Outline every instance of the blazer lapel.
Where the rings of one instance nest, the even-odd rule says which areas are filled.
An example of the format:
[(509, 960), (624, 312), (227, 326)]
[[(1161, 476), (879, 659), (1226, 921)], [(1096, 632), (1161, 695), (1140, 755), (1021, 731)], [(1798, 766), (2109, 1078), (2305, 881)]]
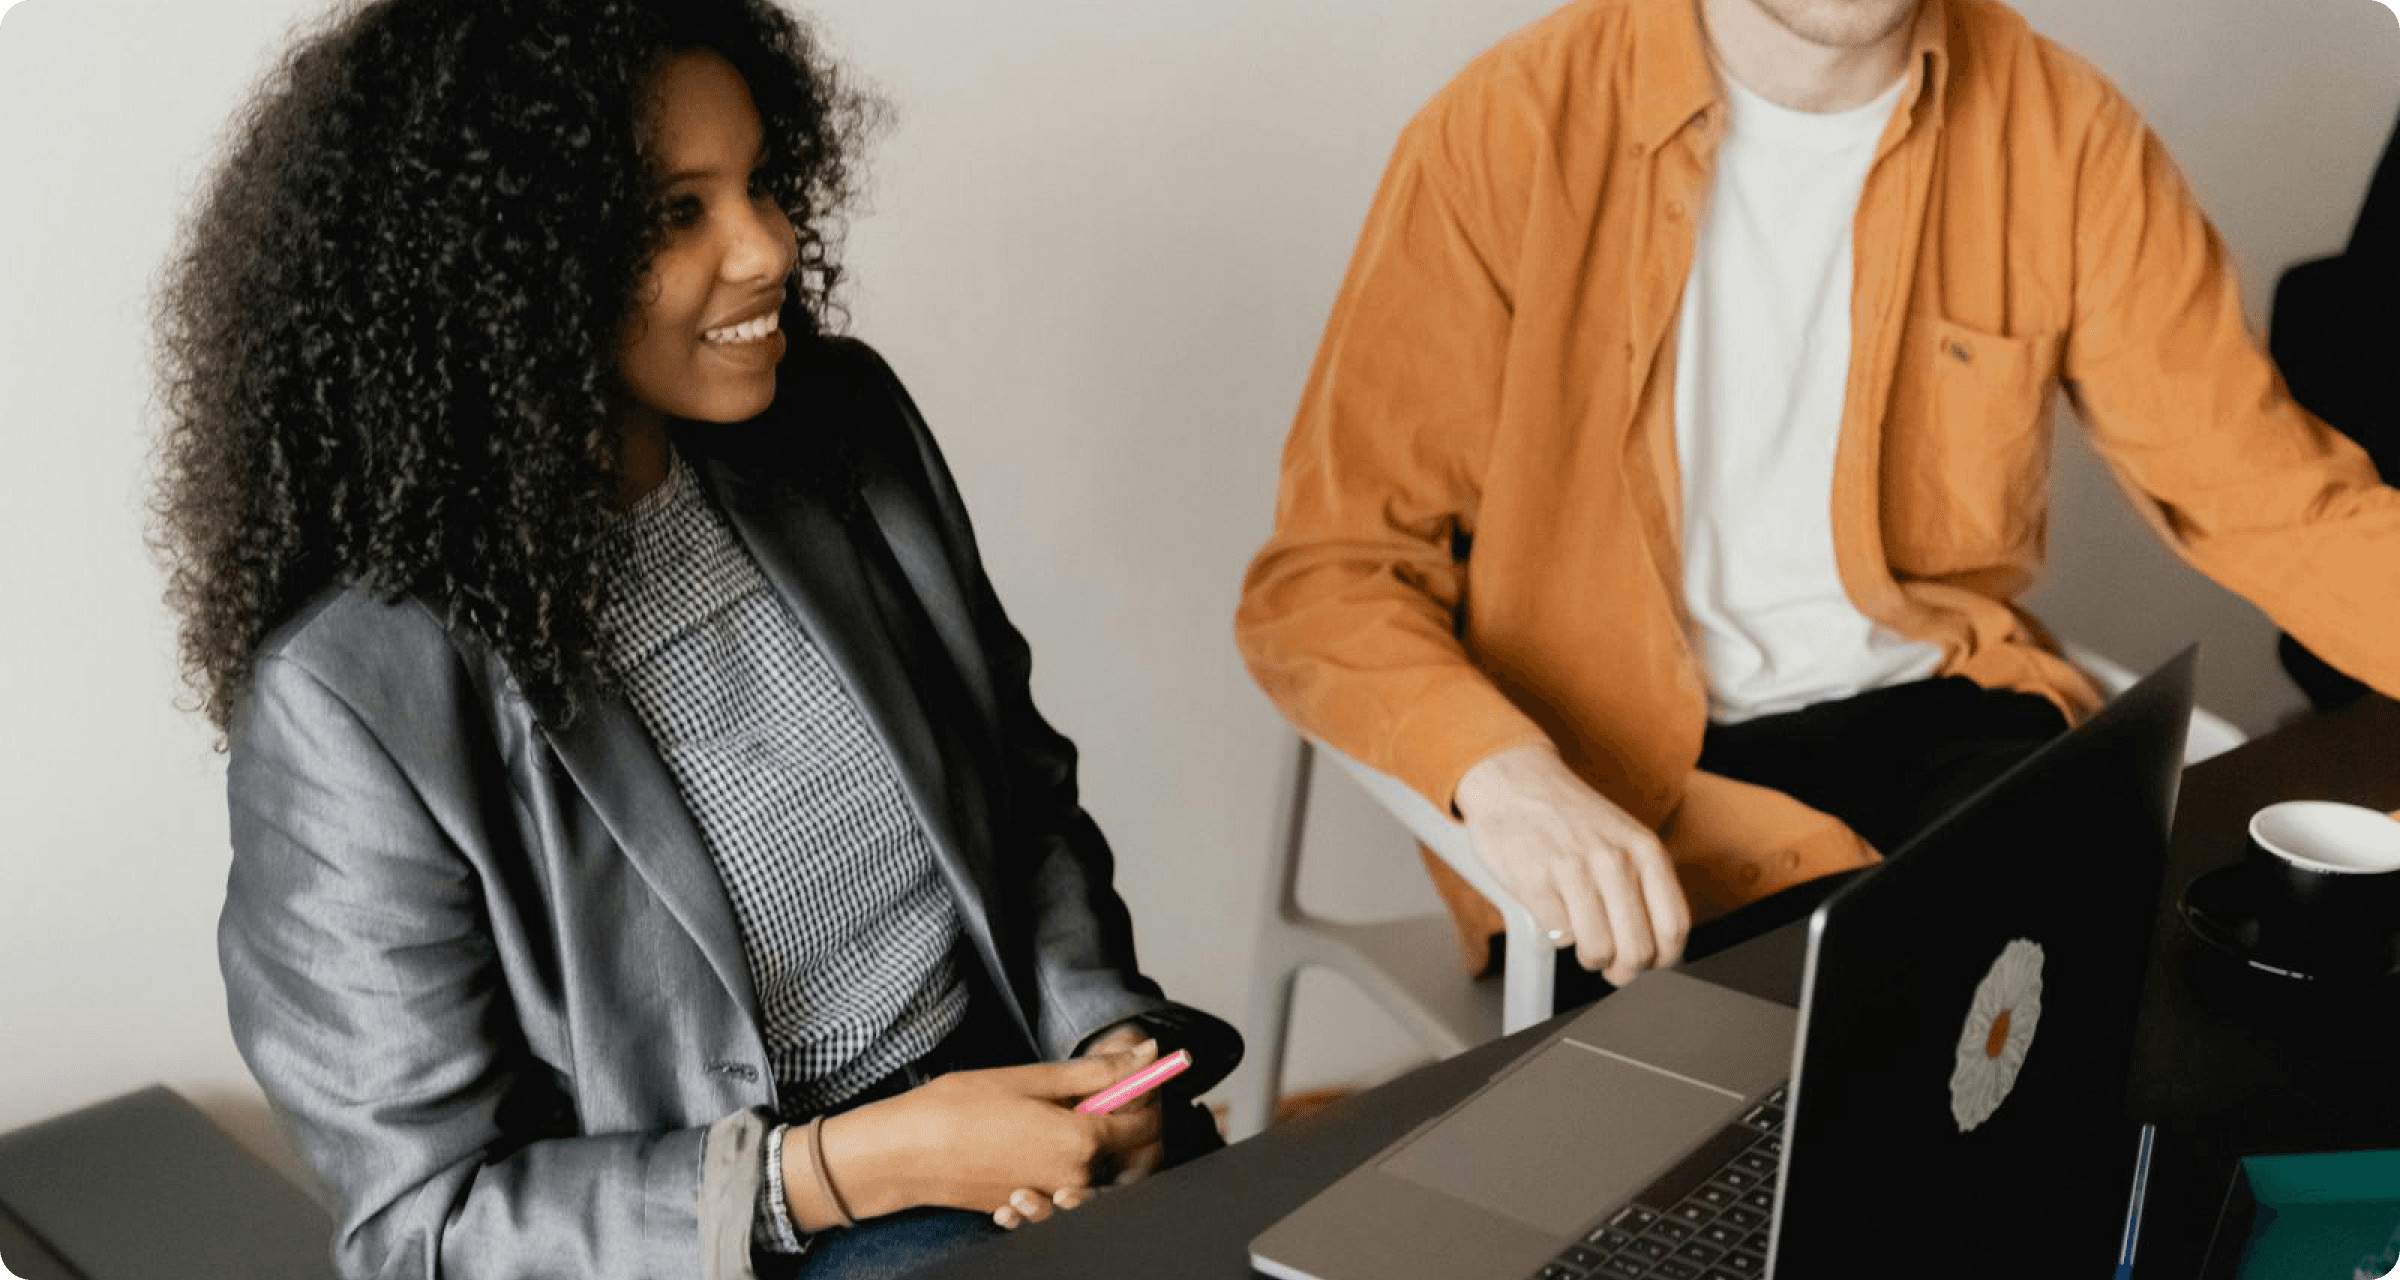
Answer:
[(760, 1025), (760, 1009), (737, 921), (714, 860), (639, 716), (620, 696), (590, 698), (572, 726), (546, 735), (567, 772), (631, 862), (694, 941), (753, 1025)]
[(826, 499), (780, 477), (760, 477), (697, 449), (685, 453), (695, 463), (763, 573), (837, 672), (889, 754), (957, 896), (959, 910), (996, 973), (1002, 971), (986, 905), (998, 899), (993, 851), (985, 824), (963, 820), (962, 813), (982, 810), (984, 800), (976, 770), (947, 751), (939, 723), (924, 703), (923, 681), (911, 673), (939, 671), (950, 661), (919, 619), (890, 593), (892, 573), (868, 564), (860, 542), (876, 536), (863, 514), (846, 520)]

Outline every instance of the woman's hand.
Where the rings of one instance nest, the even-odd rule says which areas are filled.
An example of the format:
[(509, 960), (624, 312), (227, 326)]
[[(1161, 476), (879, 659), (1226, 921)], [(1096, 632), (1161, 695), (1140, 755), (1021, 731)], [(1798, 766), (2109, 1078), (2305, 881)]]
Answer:
[[(1139, 1179), (1155, 1169), (1164, 1157), (1163, 1114), (1159, 1090), (1154, 1090), (1110, 1113), (1122, 1116), (1146, 1110), (1160, 1121), (1159, 1137), (1131, 1150), (1106, 1153), (1094, 1166), (1094, 1181), (1117, 1186)], [(1032, 1188), (1020, 1188), (992, 1215), (996, 1223), (1006, 1229), (1047, 1219), (1054, 1209), (1071, 1210), (1089, 1201), (1091, 1187), (1063, 1188), (1046, 1197)], [(1128, 1054), (1130, 1065), (1118, 1078), (1148, 1066), (1158, 1057), (1158, 1047), (1136, 1023), (1128, 1022), (1113, 1027), (1093, 1039), (1080, 1059)]]
[[(1109, 1176), (1099, 1179), (1109, 1185), (1123, 1185), (1140, 1179), (1157, 1169), (1164, 1160), (1163, 1119), (1163, 1089), (1156, 1088), (1121, 1106), (1112, 1114), (1147, 1113), (1153, 1120), (1154, 1139), (1136, 1148), (1115, 1152), (1116, 1166)], [(1124, 1053), (1133, 1053), (1131, 1072), (1150, 1066), (1159, 1056), (1158, 1046), (1138, 1023), (1128, 1021), (1095, 1036), (1085, 1050), (1084, 1057)]]
[[(1129, 1106), (1101, 1116), (1079, 1113), (1073, 1104), (1148, 1064), (1156, 1049), (1151, 1045), (1048, 1063), (949, 1073), (905, 1094), (830, 1117), (823, 1130), (827, 1170), (857, 1217), (878, 1216), (916, 1205), (935, 1204), (992, 1213), (1009, 1207), (1020, 1219), (1046, 1217), (1053, 1208), (1078, 1204), (1101, 1157), (1139, 1150), (1158, 1141), (1158, 1109)], [(802, 1144), (787, 1144), (785, 1174), (796, 1222), (805, 1230), (819, 1229), (833, 1220), (809, 1213), (816, 1190), (814, 1175)]]

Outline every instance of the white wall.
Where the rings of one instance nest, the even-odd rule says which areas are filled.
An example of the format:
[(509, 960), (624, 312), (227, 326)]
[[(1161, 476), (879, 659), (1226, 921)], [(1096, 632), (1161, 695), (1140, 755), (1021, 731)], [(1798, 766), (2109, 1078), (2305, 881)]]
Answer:
[[(1043, 704), (1085, 748), (1088, 803), (1115, 838), (1150, 968), (1179, 996), (1238, 1017), (1281, 730), (1234, 657), (1228, 626), (1239, 575), (1270, 514), (1275, 456), (1329, 300), (1390, 140), (1411, 109), (1474, 51), (1547, 8), (1545, 0), (1112, 0), (832, 0), (817, 7), (833, 45), (896, 104), (899, 124), (874, 153), (875, 198), (853, 235), (856, 329), (891, 357), (944, 437), (1004, 596), (1035, 644)], [(317, 9), (296, 0), (27, 0), (0, 21), (0, 477), (0, 778), (0, 1129), (161, 1079), (258, 1137), (254, 1096), (226, 1034), (210, 936), (226, 863), (220, 765), (200, 724), (174, 711), (169, 627), (141, 541), (141, 466), (147, 444), (145, 293), (220, 122), (294, 17)], [(2258, 297), (2283, 263), (2339, 246), (2400, 93), (2400, 29), (2369, 0), (2029, 0), (2033, 19), (2115, 74), (2165, 133), (2235, 246)], [(2050, 613), (2069, 632), (2141, 662), (2196, 634), (2210, 637), (2208, 699), (2257, 729), (2295, 702), (2265, 658), (2265, 629), (2163, 559), (2094, 475), (2071, 460), (2062, 471)], [(1310, 890), (1352, 915), (1431, 908), (1407, 850), (1346, 796), (1330, 807)], [(1407, 1062), (1407, 1044), (1332, 983), (1308, 985), (1294, 1071), (1300, 1083), (1351, 1078)]]

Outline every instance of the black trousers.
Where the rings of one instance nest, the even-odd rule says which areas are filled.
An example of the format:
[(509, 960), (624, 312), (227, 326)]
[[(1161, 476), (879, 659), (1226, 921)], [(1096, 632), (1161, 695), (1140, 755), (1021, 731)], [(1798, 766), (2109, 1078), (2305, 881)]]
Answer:
[[(2058, 707), (2039, 695), (1983, 688), (1961, 676), (1905, 684), (1736, 724), (1708, 727), (1698, 767), (1709, 772), (1779, 790), (1840, 819), (1880, 851), (1891, 852), (2069, 727)], [(1696, 959), (1805, 917), (1852, 873), (1841, 873), (1787, 889), (1693, 928), (1685, 958)], [(1559, 953), (1555, 1005), (1564, 1010), (1614, 990), (1601, 976), (1583, 970), (1568, 950)]]

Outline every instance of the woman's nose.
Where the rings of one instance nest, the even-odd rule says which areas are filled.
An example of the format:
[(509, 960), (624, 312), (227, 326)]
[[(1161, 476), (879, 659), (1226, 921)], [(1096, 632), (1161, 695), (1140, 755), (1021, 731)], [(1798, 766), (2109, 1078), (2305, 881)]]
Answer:
[(735, 220), (729, 230), (731, 241), (727, 248), (723, 273), (727, 279), (739, 282), (779, 281), (793, 269), (798, 254), (797, 237), (793, 225), (779, 208), (764, 201), (749, 205), (747, 214)]

